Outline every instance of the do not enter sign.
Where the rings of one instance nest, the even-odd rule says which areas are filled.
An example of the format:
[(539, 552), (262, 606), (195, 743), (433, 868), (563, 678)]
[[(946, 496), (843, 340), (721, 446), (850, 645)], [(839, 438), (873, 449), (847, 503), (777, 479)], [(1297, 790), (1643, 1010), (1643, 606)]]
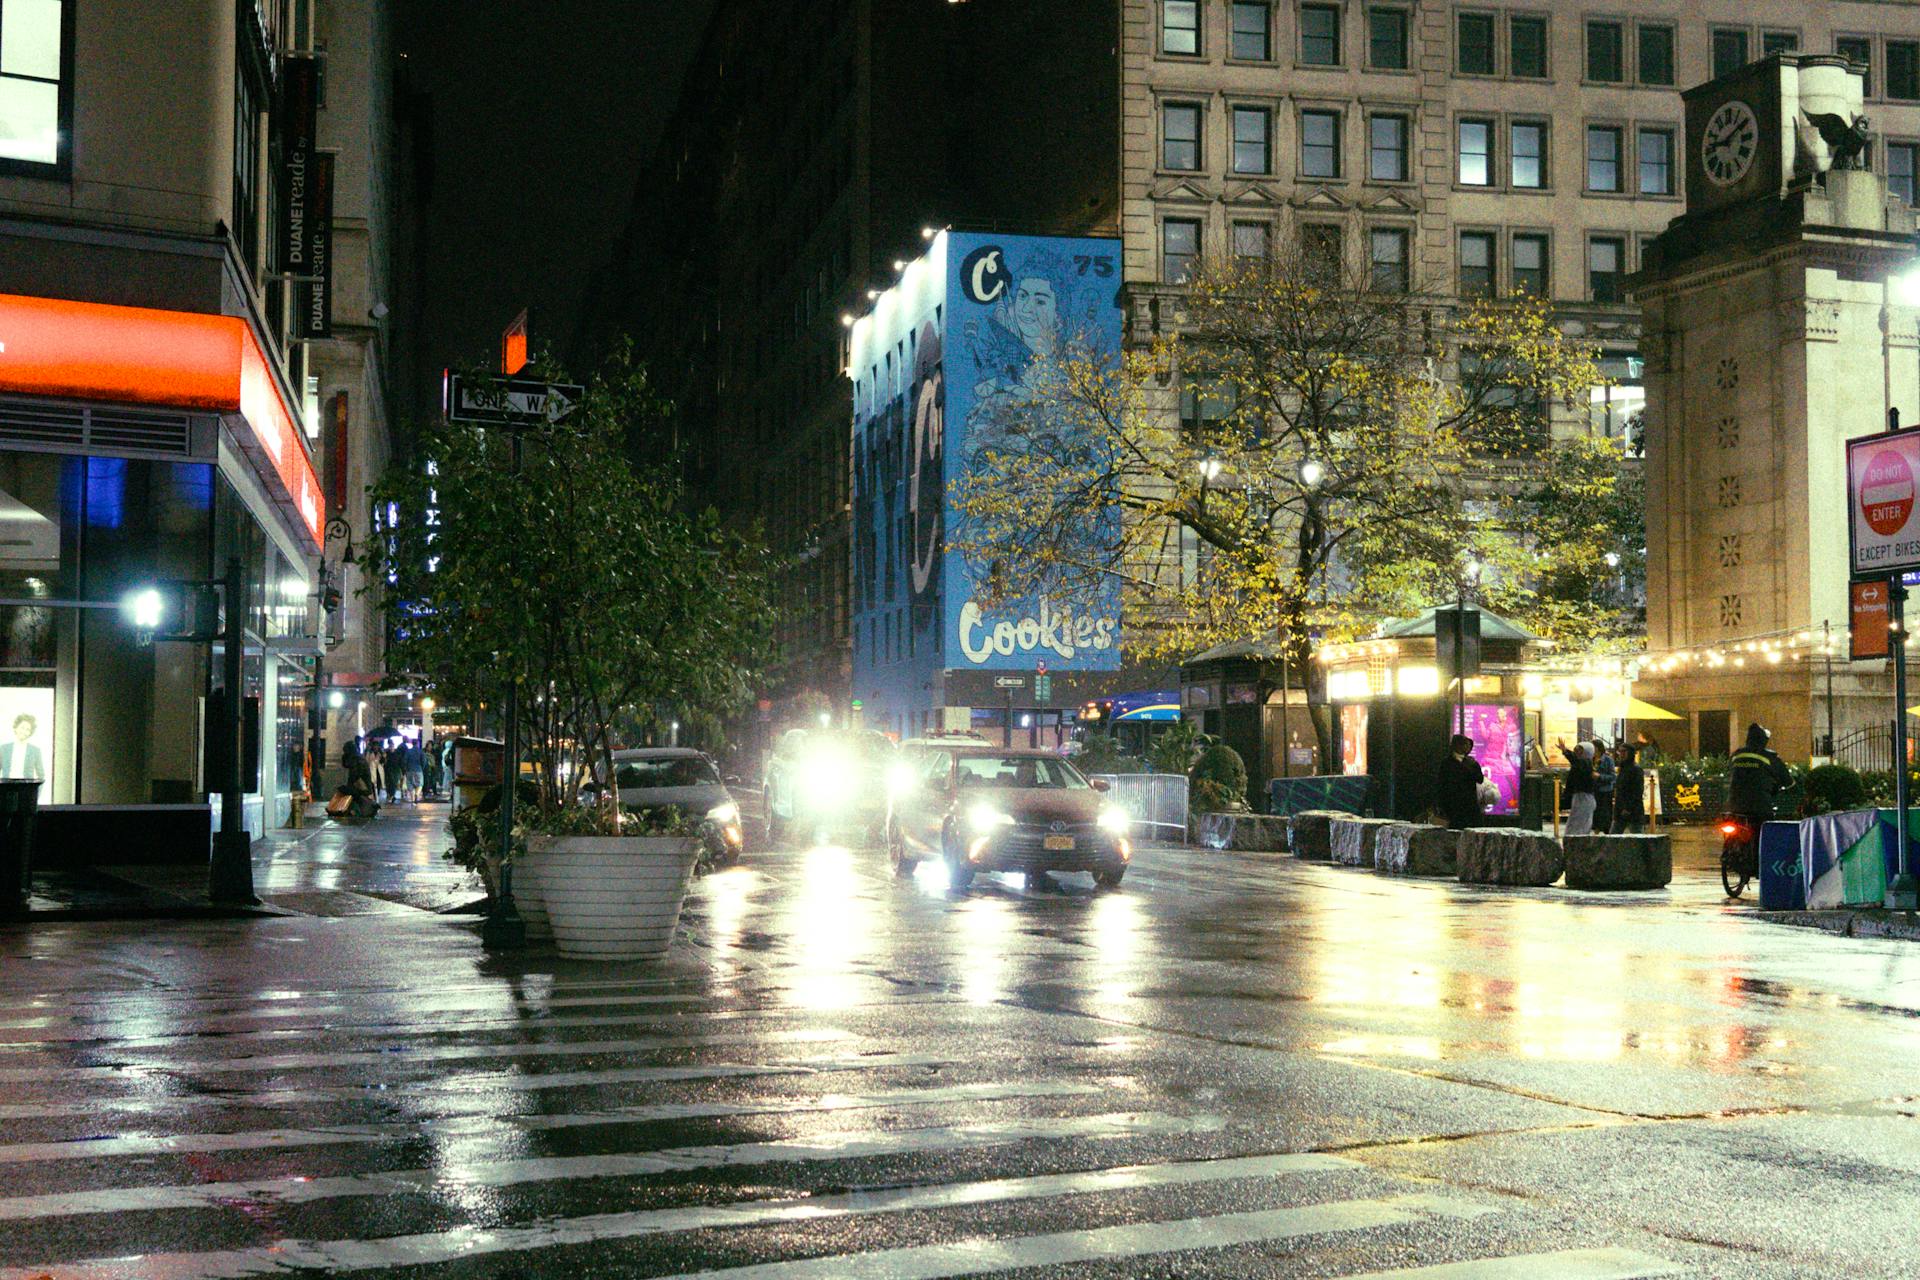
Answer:
[(1853, 576), (1883, 576), (1920, 567), (1920, 522), (1914, 519), (1917, 491), (1916, 476), (1920, 474), (1920, 432), (1868, 437), (1848, 442), (1848, 454), (1851, 569)]

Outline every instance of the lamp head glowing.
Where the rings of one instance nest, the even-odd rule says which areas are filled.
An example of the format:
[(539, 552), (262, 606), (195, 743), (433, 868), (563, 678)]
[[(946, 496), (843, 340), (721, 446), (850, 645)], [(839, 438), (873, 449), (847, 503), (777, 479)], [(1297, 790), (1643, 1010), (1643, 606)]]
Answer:
[(158, 629), (163, 619), (165, 604), (164, 598), (159, 588), (147, 587), (130, 591), (123, 600), (122, 608), (132, 626), (138, 630), (150, 632)]

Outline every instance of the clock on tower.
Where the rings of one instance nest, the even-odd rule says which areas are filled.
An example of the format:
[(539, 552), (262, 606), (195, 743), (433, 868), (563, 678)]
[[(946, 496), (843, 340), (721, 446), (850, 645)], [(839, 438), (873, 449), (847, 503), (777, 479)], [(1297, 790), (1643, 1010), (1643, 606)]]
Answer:
[(1784, 196), (1797, 183), (1813, 181), (1834, 163), (1830, 145), (1823, 137), (1822, 123), (1855, 121), (1860, 112), (1860, 79), (1844, 58), (1831, 55), (1776, 54), (1685, 92), (1688, 215), (1703, 214), (1734, 204)]
[(1717, 186), (1724, 188), (1734, 186), (1747, 176), (1758, 153), (1760, 129), (1754, 111), (1742, 98), (1732, 98), (1720, 104), (1708, 118), (1697, 141), (1703, 167), (1709, 180)]

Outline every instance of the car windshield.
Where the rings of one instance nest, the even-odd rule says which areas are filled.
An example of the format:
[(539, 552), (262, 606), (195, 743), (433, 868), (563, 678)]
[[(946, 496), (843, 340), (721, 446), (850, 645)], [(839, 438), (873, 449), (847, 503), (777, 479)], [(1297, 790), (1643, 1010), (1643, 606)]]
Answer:
[(720, 780), (715, 768), (709, 761), (696, 757), (671, 757), (616, 762), (617, 787), (621, 789), (665, 789), (718, 785)]
[(1089, 785), (1077, 770), (1063, 761), (1049, 757), (1025, 755), (1001, 756), (961, 756), (956, 763), (958, 785), (963, 788), (976, 786), (1029, 789), (1087, 789)]

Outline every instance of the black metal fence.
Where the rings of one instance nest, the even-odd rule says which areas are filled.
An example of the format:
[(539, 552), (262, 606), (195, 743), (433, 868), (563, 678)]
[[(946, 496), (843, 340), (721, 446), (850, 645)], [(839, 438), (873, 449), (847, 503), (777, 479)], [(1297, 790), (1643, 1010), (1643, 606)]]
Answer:
[(1892, 725), (1882, 726), (1869, 726), (1838, 737), (1834, 743), (1833, 758), (1836, 763), (1843, 764), (1859, 772), (1890, 772), (1893, 767), (1894, 752)]

